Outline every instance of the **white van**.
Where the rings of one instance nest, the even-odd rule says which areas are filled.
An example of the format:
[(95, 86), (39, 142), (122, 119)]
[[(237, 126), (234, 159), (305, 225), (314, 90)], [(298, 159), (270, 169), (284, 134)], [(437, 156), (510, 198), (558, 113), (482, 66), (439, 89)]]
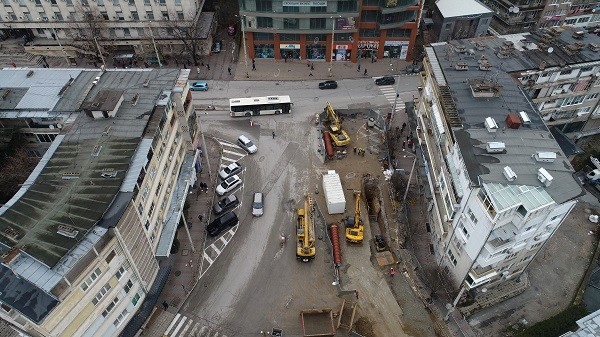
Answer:
[(253, 154), (257, 152), (257, 146), (250, 140), (246, 137), (246, 136), (242, 135), (240, 135), (237, 141), (240, 146), (241, 147), (246, 151), (251, 154)]

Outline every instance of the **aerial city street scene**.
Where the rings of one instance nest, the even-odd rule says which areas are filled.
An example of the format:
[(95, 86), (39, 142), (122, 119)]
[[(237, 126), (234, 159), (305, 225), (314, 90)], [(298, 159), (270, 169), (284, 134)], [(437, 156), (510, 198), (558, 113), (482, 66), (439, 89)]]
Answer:
[(453, 337), (503, 336), (540, 337), (600, 337), (600, 0), (199, 0), (3, 0), (0, 10), (0, 337), (242, 337), (246, 336)]

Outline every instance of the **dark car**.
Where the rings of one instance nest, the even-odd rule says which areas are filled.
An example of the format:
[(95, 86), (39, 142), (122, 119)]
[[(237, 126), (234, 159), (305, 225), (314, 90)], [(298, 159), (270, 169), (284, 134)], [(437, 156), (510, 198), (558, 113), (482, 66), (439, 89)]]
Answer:
[(214, 53), (218, 53), (221, 52), (222, 48), (222, 41), (220, 40), (216, 40), (215, 42), (214, 40), (211, 51)]
[(338, 86), (336, 81), (332, 80), (330, 80), (323, 82), (319, 83), (319, 89), (336, 89)]
[(376, 85), (391, 85), (395, 84), (395, 80), (393, 76), (383, 76), (383, 77), (376, 79), (375, 82)]
[(216, 236), (220, 234), (226, 228), (235, 226), (238, 222), (237, 215), (233, 212), (228, 212), (220, 217), (212, 221), (207, 227), (208, 235), (212, 236)]
[(220, 200), (213, 206), (213, 212), (215, 215), (219, 215), (228, 210), (238, 205), (239, 201), (235, 195), (233, 194), (232, 194), (227, 197)]
[(375, 237), (374, 239), (376, 251), (379, 252), (383, 251), (387, 249), (387, 246), (384, 237), (381, 235), (375, 235)]

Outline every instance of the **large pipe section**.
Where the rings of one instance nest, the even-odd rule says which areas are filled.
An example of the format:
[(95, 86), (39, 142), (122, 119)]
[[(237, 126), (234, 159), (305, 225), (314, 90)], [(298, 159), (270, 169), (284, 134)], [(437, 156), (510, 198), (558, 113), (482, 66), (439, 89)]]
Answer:
[(341, 251), (339, 235), (339, 226), (336, 224), (332, 224), (330, 227), (333, 252), (334, 263), (336, 267), (340, 267), (342, 263)]
[(328, 131), (324, 131), (323, 133), (323, 137), (326, 153), (329, 159), (332, 159), (334, 155), (334, 153), (331, 136), (329, 132)]

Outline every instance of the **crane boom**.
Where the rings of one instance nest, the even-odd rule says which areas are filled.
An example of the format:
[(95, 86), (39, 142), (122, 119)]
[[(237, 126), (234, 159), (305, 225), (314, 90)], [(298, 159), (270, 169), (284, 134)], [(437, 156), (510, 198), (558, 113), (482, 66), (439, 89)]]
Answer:
[(303, 262), (307, 262), (315, 257), (316, 253), (315, 240), (315, 223), (314, 219), (315, 215), (315, 209), (314, 202), (311, 196), (307, 194), (305, 196), (304, 207), (297, 210), (297, 223), (296, 227), (297, 239), (297, 249), (296, 253), (297, 259), (301, 259)]

